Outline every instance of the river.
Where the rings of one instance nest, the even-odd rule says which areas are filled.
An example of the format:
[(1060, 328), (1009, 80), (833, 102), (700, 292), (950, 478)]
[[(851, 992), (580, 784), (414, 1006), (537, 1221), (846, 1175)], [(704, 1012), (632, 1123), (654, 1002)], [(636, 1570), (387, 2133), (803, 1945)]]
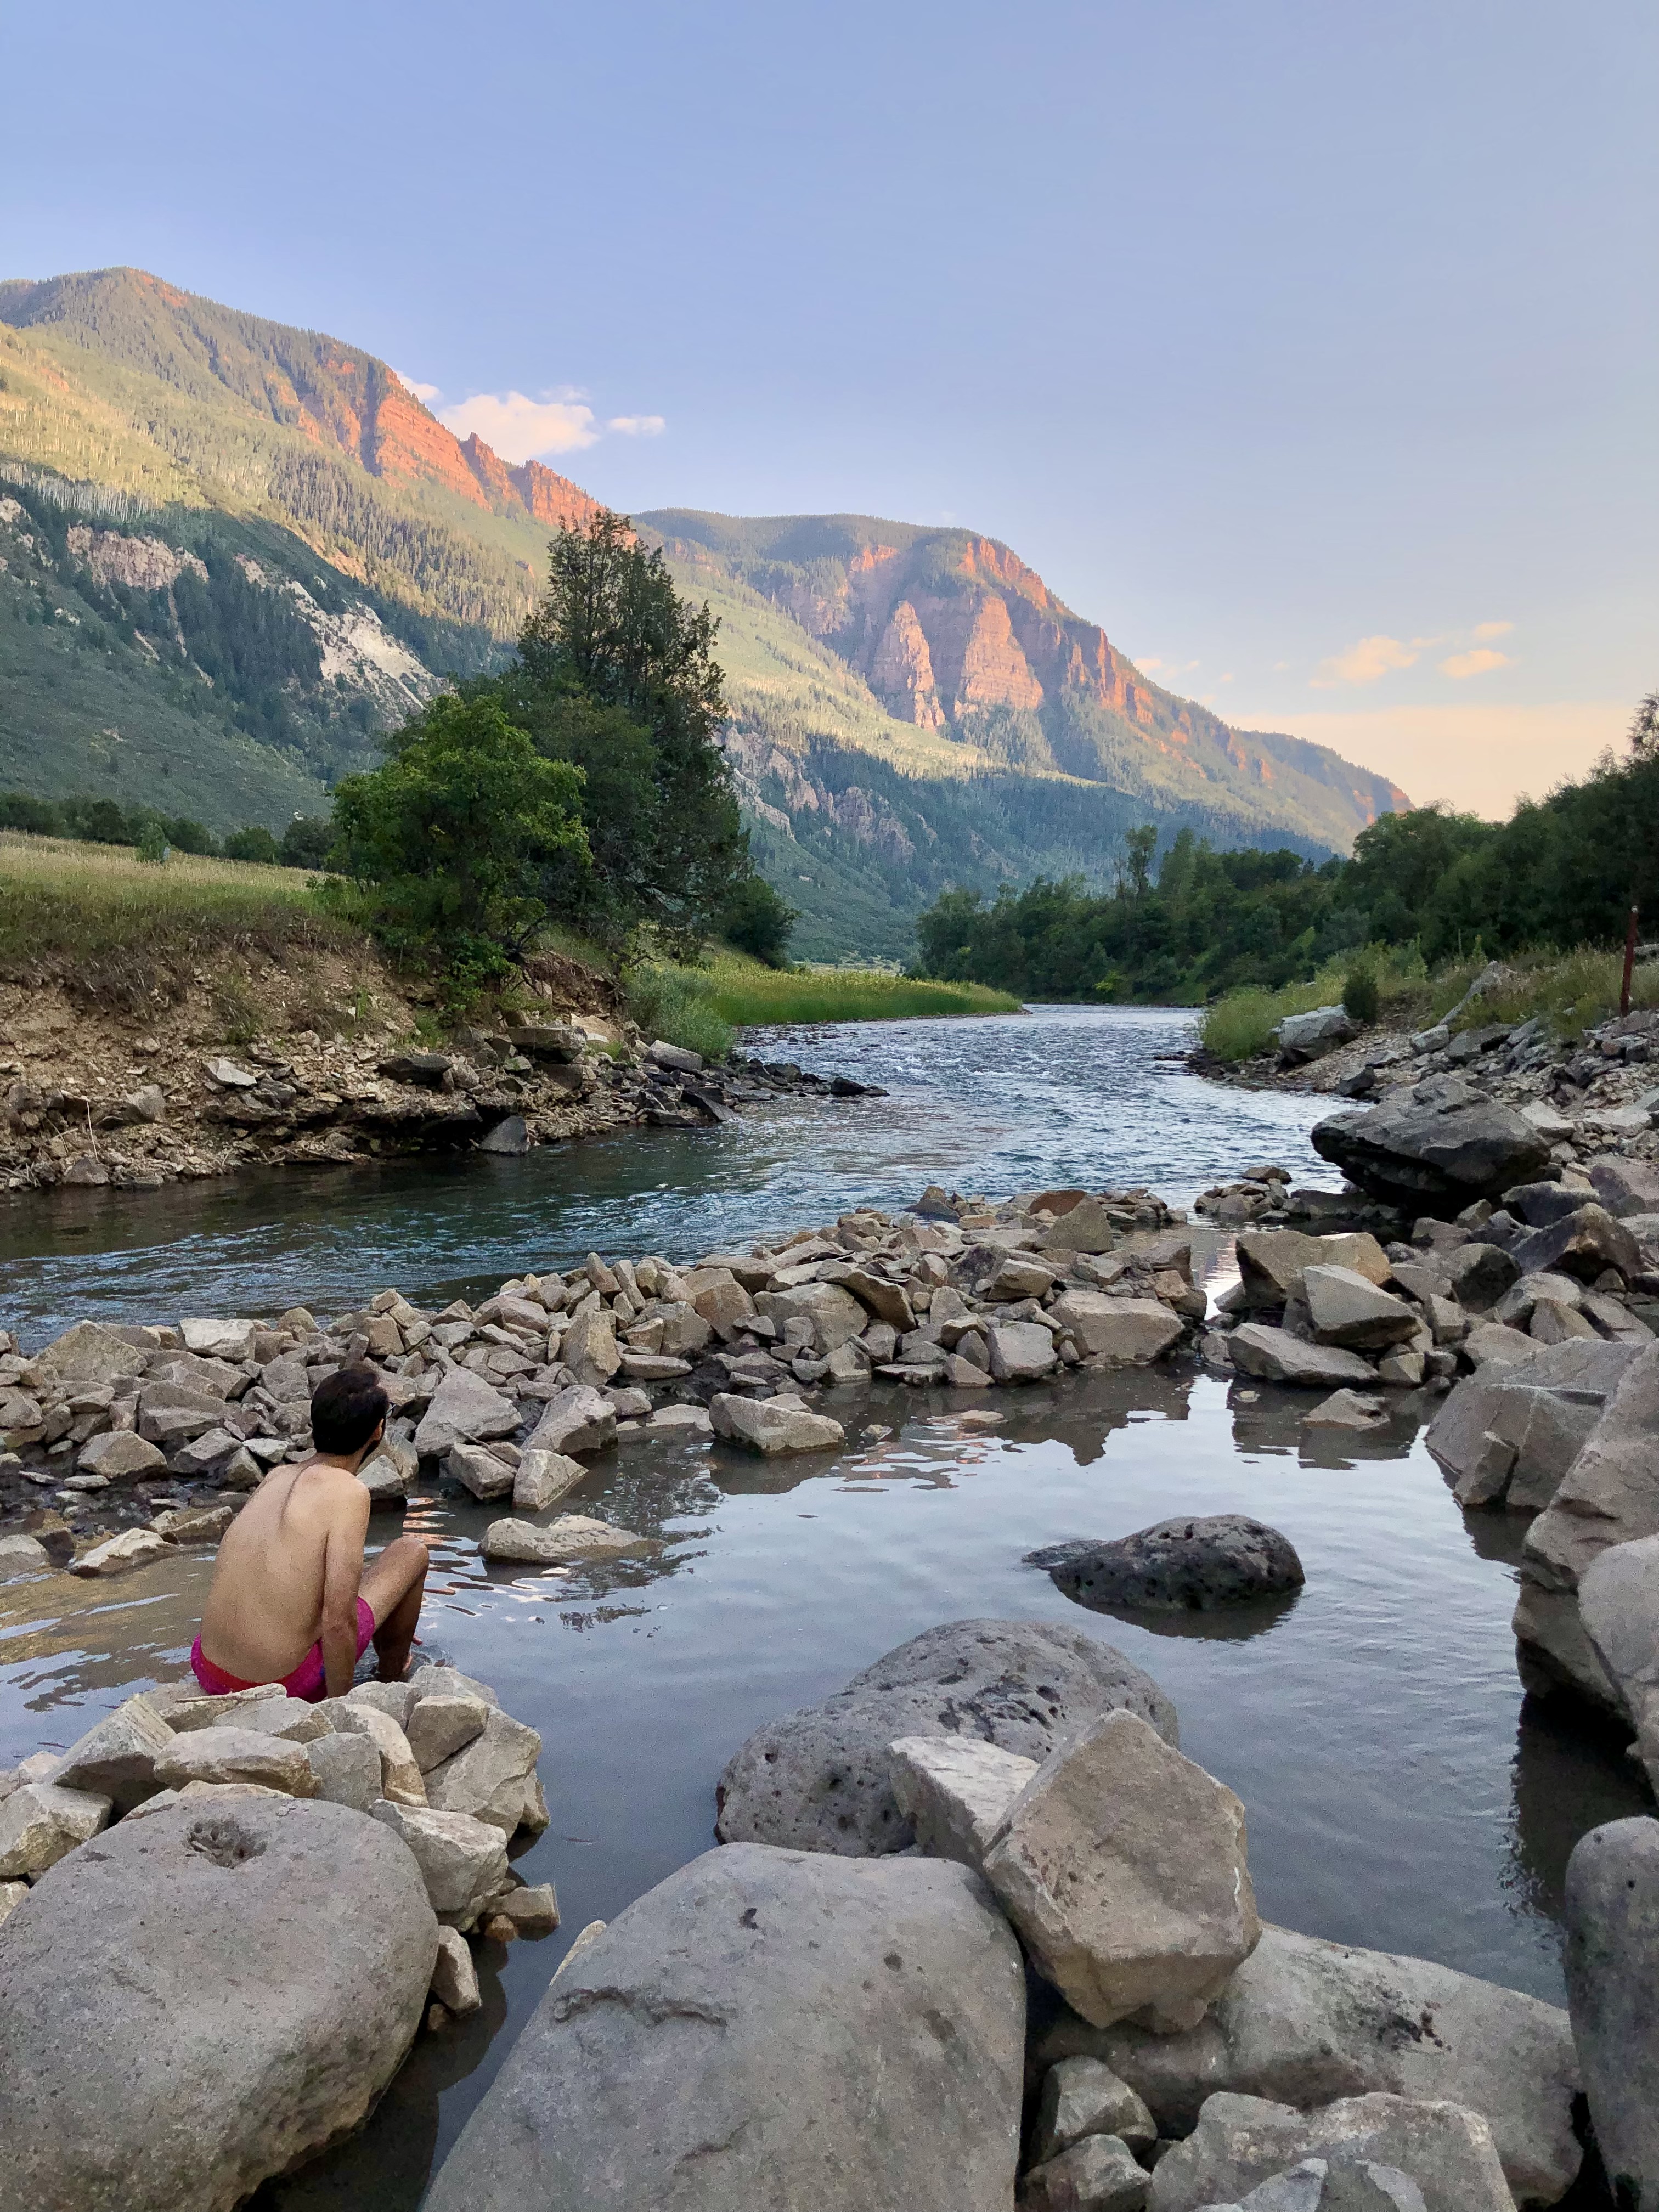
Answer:
[[(1159, 1678), (1178, 1704), (1185, 1751), (1236, 1789), (1248, 1808), (1251, 1867), (1263, 1916), (1323, 1936), (1427, 1956), (1560, 2002), (1559, 1911), (1565, 1855), (1587, 1827), (1648, 1808), (1618, 1748), (1565, 1714), (1522, 1707), (1508, 1626), (1522, 1523), (1459, 1510), (1420, 1443), (1425, 1404), (1401, 1401), (1390, 1431), (1355, 1441), (1309, 1441), (1304, 1395), (1227, 1382), (1188, 1366), (994, 1394), (1002, 1427), (966, 1434), (951, 1394), (882, 1388), (829, 1401), (849, 1429), (846, 1451), (808, 1466), (759, 1462), (708, 1443), (624, 1443), (570, 1501), (664, 1540), (657, 1559), (557, 1575), (483, 1570), (473, 1547), (485, 1511), (426, 1496), (409, 1522), (439, 1537), (426, 1635), (541, 1730), (551, 1827), (517, 1863), (527, 1880), (556, 1881), (565, 1920), (551, 1941), (480, 1948), (483, 2013), (421, 2043), (366, 2131), (258, 2196), (265, 2212), (410, 2212), (583, 1923), (609, 1917), (711, 1841), (714, 1783), (730, 1753), (765, 1717), (823, 1696), (886, 1649), (939, 1620), (984, 1613), (1057, 1620), (1103, 1636)], [(683, 1257), (738, 1238), (827, 1219), (860, 1200), (902, 1206), (928, 1181), (992, 1194), (1065, 1182), (1151, 1184), (1176, 1203), (1262, 1159), (1279, 1159), (1298, 1181), (1333, 1181), (1306, 1141), (1319, 1101), (1212, 1087), (1178, 1067), (1185, 1018), (1161, 1012), (1047, 1008), (1006, 1019), (874, 1024), (767, 1042), (763, 1050), (886, 1085), (887, 1099), (778, 1104), (732, 1128), (630, 1133), (504, 1161), (34, 1200), (0, 1216), (6, 1321), (33, 1345), (75, 1316), (338, 1309), (391, 1282), (422, 1301), (599, 1251)], [(108, 1586), (52, 1577), (0, 1589), (0, 1764), (71, 1740), (133, 1687), (180, 1669), (210, 1565), (185, 1556)], [(1120, 1535), (1175, 1511), (1245, 1510), (1285, 1531), (1304, 1558), (1308, 1586), (1289, 1606), (1159, 1629), (1081, 1612), (1021, 1559), (1034, 1546), (1080, 1534)], [(1205, 1240), (1212, 1288), (1231, 1273), (1225, 1240)]]

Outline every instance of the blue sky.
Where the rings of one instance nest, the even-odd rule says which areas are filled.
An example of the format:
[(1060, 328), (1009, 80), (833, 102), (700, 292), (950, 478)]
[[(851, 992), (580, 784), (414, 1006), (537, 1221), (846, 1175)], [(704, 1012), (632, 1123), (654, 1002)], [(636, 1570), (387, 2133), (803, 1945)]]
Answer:
[(1322, 738), (1408, 787), (1491, 811), (1584, 765), (1659, 678), (1655, 581), (1658, 17), (1644, 0), (1384, 0), (981, 4), (496, 5), (29, 7), (0, 0), (0, 60), (9, 88), (0, 204), (0, 274), (32, 276), (125, 261), (228, 302), (366, 344), (515, 458), (534, 450), (618, 507), (696, 506), (745, 514), (841, 509), (970, 526), (1004, 539), (1160, 680), (1243, 723)]

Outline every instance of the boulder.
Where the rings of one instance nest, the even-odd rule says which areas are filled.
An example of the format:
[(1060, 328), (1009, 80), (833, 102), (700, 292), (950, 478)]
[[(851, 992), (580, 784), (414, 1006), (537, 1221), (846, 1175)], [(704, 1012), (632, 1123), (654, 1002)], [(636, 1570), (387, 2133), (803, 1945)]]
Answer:
[(1656, 1791), (1659, 1795), (1659, 1534), (1613, 1546), (1599, 1553), (1583, 1571), (1577, 1593), (1582, 1627), (1637, 1733), (1636, 1748)]
[(1260, 2185), (1237, 2204), (1211, 2208), (1211, 2212), (1425, 2212), (1424, 2195), (1414, 2181), (1398, 2168), (1340, 2154), (1331, 2159), (1307, 2159)]
[(516, 1474), (514, 1467), (482, 1445), (458, 1443), (451, 1447), (443, 1462), (443, 1474), (459, 1483), (481, 1503), (507, 1497), (514, 1487)]
[(1518, 1331), (1495, 1322), (1473, 1328), (1463, 1340), (1461, 1348), (1465, 1358), (1476, 1370), (1489, 1365), (1513, 1365), (1530, 1361), (1539, 1349), (1538, 1342)]
[(179, 1336), (186, 1352), (204, 1358), (238, 1363), (252, 1358), (255, 1337), (260, 1325), (251, 1319), (187, 1318), (179, 1323)]
[(1426, 2212), (1515, 2212), (1489, 2128), (1478, 2115), (1455, 2104), (1419, 2102), (1385, 2094), (1358, 2096), (1306, 2112), (1253, 2097), (1221, 2093), (1207, 2100), (1193, 2134), (1165, 2153), (1153, 2173), (1147, 2212), (1198, 2212), (1198, 2207), (1221, 2208), (1306, 2158), (1340, 2158), (1347, 2164), (1371, 2163), (1405, 2172), (1420, 2189)]
[(1178, 1740), (1175, 1708), (1156, 1683), (1115, 1650), (1081, 1630), (1044, 1622), (971, 1620), (941, 1625), (895, 1649), (819, 1705), (784, 1716), (757, 1730), (727, 1763), (717, 1791), (717, 1833), (724, 1842), (758, 1841), (857, 1857), (903, 1850), (915, 1839), (911, 1820), (900, 1809), (892, 1784), (890, 1746), (902, 1737), (925, 1736), (983, 1742), (1041, 1762), (1065, 1729), (1115, 1709), (1137, 1711), (1170, 1743)]
[(1510, 1186), (1528, 1182), (1550, 1162), (1550, 1141), (1534, 1124), (1512, 1108), (1495, 1103), (1461, 1078), (1446, 1077), (1424, 1082), (1370, 1110), (1340, 1113), (1316, 1124), (1310, 1134), (1314, 1149), (1374, 1198), (1425, 1212), (1453, 1214), (1479, 1198), (1496, 1201)]
[(1524, 1363), (1489, 1362), (1457, 1383), (1438, 1408), (1424, 1440), (1463, 1505), (1507, 1504), (1514, 1510), (1541, 1511), (1599, 1420), (1605, 1403), (1635, 1355), (1634, 1347), (1583, 1340), (1541, 1348)]
[(177, 1547), (219, 1543), (234, 1516), (234, 1508), (228, 1506), (198, 1509), (167, 1508), (153, 1518), (150, 1526), (153, 1531)]
[(557, 1502), (585, 1479), (589, 1471), (579, 1461), (556, 1451), (539, 1448), (525, 1450), (514, 1476), (511, 1502), (519, 1512), (539, 1512)]
[(1391, 1279), (1391, 1265), (1380, 1243), (1366, 1231), (1321, 1237), (1281, 1229), (1242, 1231), (1237, 1239), (1242, 1306), (1249, 1311), (1277, 1307), (1304, 1296), (1304, 1275), (1309, 1266), (1345, 1268), (1380, 1287)]
[(465, 1694), (450, 1695), (439, 1692), (419, 1699), (411, 1706), (404, 1734), (423, 1777), (483, 1732), (491, 1710), (483, 1700)]
[(399, 1505), (404, 1503), (415, 1486), (418, 1473), (418, 1457), (411, 1444), (385, 1441), (374, 1457), (359, 1470), (358, 1479), (368, 1492), (372, 1507)]
[(1044, 1251), (1101, 1255), (1111, 1252), (1121, 1240), (1121, 1232), (1111, 1220), (1106, 1206), (1097, 1198), (1086, 1194), (1067, 1207), (1042, 1239)]
[(1379, 1352), (1412, 1338), (1419, 1326), (1417, 1313), (1407, 1302), (1381, 1291), (1359, 1272), (1341, 1267), (1310, 1265), (1303, 1273), (1304, 1293), (1316, 1338), (1321, 1344)]
[(1048, 2160), (1091, 2135), (1113, 2135), (1135, 2150), (1149, 2150), (1158, 2136), (1158, 2125), (1143, 2099), (1103, 2062), (1086, 2057), (1076, 2057), (1054, 2062), (1045, 2072), (1031, 2146), (1035, 2160)]
[(1628, 1226), (1598, 1204), (1588, 1203), (1548, 1226), (1531, 1232), (1516, 1247), (1513, 1257), (1521, 1273), (1559, 1273), (1589, 1285), (1611, 1268), (1628, 1282), (1644, 1272), (1643, 1251)]
[(1232, 1331), (1226, 1339), (1235, 1366), (1243, 1372), (1273, 1382), (1328, 1390), (1345, 1384), (1376, 1385), (1377, 1370), (1358, 1352), (1310, 1342), (1264, 1322), (1245, 1322)]
[(1234, 1794), (1165, 1743), (1138, 1715), (1122, 1711), (1104, 1715), (1054, 1750), (1015, 1800), (986, 1856), (983, 1872), (1038, 1968), (1084, 2018), (1101, 2027), (1137, 2014), (1156, 2028), (1190, 2027), (1255, 1947), (1260, 1933), (1246, 1858), (1243, 1806)]
[(330, 1732), (310, 1741), (304, 1748), (315, 1783), (315, 1796), (366, 1814), (382, 1796), (380, 1757), (378, 1749), (368, 1737), (356, 1733)]
[(439, 1811), (465, 1814), (489, 1825), (510, 1838), (539, 1805), (539, 1798), (531, 1796), (542, 1741), (538, 1731), (495, 1708), (488, 1708), (483, 1727), (425, 1775), (429, 1806)]
[(991, 1326), (985, 1331), (991, 1377), (997, 1382), (1013, 1383), (1035, 1381), (1052, 1371), (1058, 1361), (1050, 1330), (1036, 1322), (1005, 1322)]
[(174, 1447), (216, 1430), (227, 1416), (228, 1405), (222, 1396), (186, 1383), (157, 1380), (143, 1389), (138, 1401), (138, 1434), (145, 1440), (164, 1447)]
[(1273, 1032), (1282, 1058), (1294, 1064), (1303, 1064), (1326, 1054), (1360, 1035), (1360, 1027), (1340, 1004), (1284, 1017)]
[(551, 1934), (560, 1926), (560, 1915), (554, 1887), (550, 1882), (515, 1887), (495, 1904), (495, 1911), (512, 1923), (520, 1936), (534, 1940)]
[(125, 1824), (45, 1876), (8, 1922), (0, 1953), (0, 2139), (5, 2145), (4, 2203), (47, 2212), (228, 2212), (269, 2176), (283, 2172), (363, 2121), (401, 2063), (422, 2017), (436, 1947), (436, 1928), (413, 1861), (377, 1824), (337, 1805), (240, 1796), (233, 1801), (180, 1803)]
[(813, 1328), (812, 1351), (821, 1358), (863, 1333), (868, 1324), (868, 1314), (858, 1297), (836, 1284), (815, 1282), (788, 1289), (763, 1291), (755, 1298), (757, 1313), (774, 1321), (781, 1339), (790, 1319), (805, 1319)]
[(153, 1778), (158, 1787), (181, 1790), (192, 1780), (212, 1784), (251, 1783), (298, 1796), (314, 1796), (316, 1785), (303, 1746), (245, 1726), (209, 1727), (173, 1737), (154, 1759)]
[(412, 1853), (433, 1911), (450, 1926), (468, 1929), (507, 1883), (507, 1838), (498, 1827), (464, 1813), (405, 1806), (384, 1798), (374, 1806), (370, 1818), (389, 1829)]
[(1151, 1364), (1180, 1340), (1183, 1332), (1182, 1320), (1158, 1299), (1119, 1298), (1085, 1290), (1068, 1290), (1049, 1309), (1054, 1320), (1072, 1331), (1083, 1354), (1116, 1365)]
[(455, 1929), (446, 1925), (438, 1929), (438, 1948), (431, 1985), (431, 1995), (453, 2014), (463, 2017), (481, 2008), (482, 2000), (476, 1968), (466, 1938)]
[(1596, 1828), (1581, 1838), (1569, 1858), (1565, 1881), (1565, 1968), (1573, 2033), (1583, 2068), (1591, 2119), (1614, 2204), (1635, 2212), (1659, 2202), (1659, 2034), (1655, 2033), (1655, 1989), (1659, 1981), (1659, 1820), (1632, 1817)]
[(1587, 1170), (1599, 1201), (1613, 1217), (1621, 1219), (1659, 1212), (1659, 1170), (1650, 1163), (1626, 1158), (1615, 1154), (1592, 1160)]
[(767, 1400), (751, 1400), (733, 1393), (719, 1393), (711, 1399), (708, 1409), (714, 1435), (767, 1455), (834, 1449), (845, 1442), (845, 1430), (839, 1421), (811, 1412), (799, 1395), (783, 1393)]
[(1515, 1283), (1522, 1272), (1518, 1258), (1499, 1245), (1477, 1238), (1439, 1256), (1440, 1271), (1449, 1294), (1468, 1310), (1484, 1311), (1493, 1308)]
[(614, 1407), (597, 1389), (580, 1384), (564, 1389), (547, 1401), (542, 1416), (524, 1449), (520, 1464), (537, 1453), (570, 1455), (596, 1452), (615, 1443), (617, 1417)]
[(565, 1514), (544, 1526), (509, 1516), (491, 1522), (479, 1545), (483, 1557), (489, 1560), (525, 1564), (552, 1564), (579, 1557), (590, 1557), (638, 1548), (645, 1540), (632, 1531), (613, 1526), (591, 1516)]
[(892, 1282), (866, 1268), (854, 1267), (840, 1278), (840, 1287), (852, 1294), (872, 1315), (904, 1334), (915, 1326), (915, 1317), (907, 1290), (902, 1285)]
[(99, 1322), (83, 1322), (73, 1326), (36, 1355), (33, 1363), (45, 1381), (64, 1387), (95, 1388), (144, 1373), (149, 1355), (117, 1329)]
[(526, 1117), (520, 1115), (509, 1115), (496, 1122), (479, 1140), (477, 1149), (483, 1153), (508, 1157), (521, 1157), (526, 1154), (531, 1146)]
[(65, 1788), (108, 1797), (124, 1812), (161, 1786), (154, 1773), (155, 1759), (174, 1742), (173, 1730), (157, 1706), (142, 1692), (129, 1698), (78, 1739), (60, 1759), (53, 1779)]
[(1490, 2127), (1510, 2186), (1521, 2202), (1553, 2204), (1569, 2189), (1581, 2161), (1571, 2110), (1581, 2077), (1566, 2013), (1540, 2000), (1428, 1961), (1323, 1942), (1267, 1924), (1256, 1948), (1194, 2030), (1163, 2036), (1123, 2022), (1102, 2031), (1066, 2015), (1044, 2033), (1034, 2051), (1039, 2063), (1081, 2055), (1100, 2058), (1143, 2097), (1165, 2136), (1189, 2134), (1207, 2097), (1223, 2090), (1304, 2108), (1376, 2092), (1428, 2101), (1448, 2100), (1478, 2112)]
[(1304, 1426), (1364, 1433), (1389, 1426), (1389, 1417), (1381, 1400), (1343, 1388), (1300, 1417)]
[(616, 1340), (614, 1315), (597, 1304), (576, 1315), (561, 1342), (558, 1358), (574, 1376), (577, 1385), (597, 1389), (607, 1383), (621, 1364), (622, 1356)]
[(1020, 1791), (1038, 1771), (1038, 1763), (975, 1738), (958, 1735), (900, 1738), (890, 1746), (892, 1789), (901, 1813), (912, 1825), (917, 1846), (927, 1856), (954, 1860), (979, 1872), (992, 1840)]
[(419, 1457), (443, 1458), (458, 1444), (509, 1436), (520, 1425), (517, 1407), (472, 1370), (457, 1366), (443, 1376), (416, 1431), (413, 1445)]
[(173, 1550), (165, 1539), (147, 1528), (132, 1528), (106, 1538), (70, 1562), (69, 1571), (82, 1577), (96, 1578), (118, 1576), (170, 1555)]
[(107, 1826), (112, 1809), (112, 1798), (41, 1780), (21, 1784), (0, 1800), (0, 1880), (34, 1879)]
[(0, 1536), (0, 1582), (22, 1576), (48, 1571), (52, 1562), (46, 1547), (31, 1536), (19, 1533)]
[(1147, 2202), (1152, 2178), (1124, 2142), (1114, 2135), (1089, 2134), (1073, 2147), (1030, 2169), (1022, 2179), (1018, 2201), (1021, 2212), (1141, 2212)]
[(343, 1700), (326, 1700), (325, 1711), (337, 1729), (368, 1739), (380, 1761), (380, 1793), (394, 1802), (419, 1808), (428, 1803), (424, 1781), (402, 1724), (380, 1700), (363, 1694), (366, 1690), (405, 1691), (410, 1686), (371, 1684), (352, 1690)]
[(704, 1854), (645, 1894), (564, 1963), (431, 2188), (426, 2212), (514, 2212), (554, 2203), (590, 2212), (737, 2212), (737, 2208), (810, 2206), (812, 2212), (1008, 2212), (1019, 2139), (1024, 2000), (1014, 1938), (974, 1876), (960, 1867), (913, 1858), (867, 1863), (739, 1844)]
[(1203, 1611), (1284, 1595), (1302, 1587), (1305, 1578), (1296, 1549), (1279, 1532), (1246, 1516), (1231, 1514), (1209, 1516), (1178, 1516), (1115, 1540), (1079, 1540), (1026, 1553), (1026, 1564), (1047, 1569), (1058, 1589), (1080, 1604), (1103, 1609), (1127, 1608), (1166, 1611)]

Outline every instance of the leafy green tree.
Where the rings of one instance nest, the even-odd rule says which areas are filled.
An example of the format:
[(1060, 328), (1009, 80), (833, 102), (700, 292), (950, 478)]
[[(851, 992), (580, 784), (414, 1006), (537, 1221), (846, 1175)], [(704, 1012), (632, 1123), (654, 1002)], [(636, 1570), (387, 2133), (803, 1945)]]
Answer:
[(775, 969), (787, 965), (788, 940), (797, 914), (767, 880), (753, 872), (739, 880), (734, 886), (718, 919), (719, 933), (732, 945)]
[(295, 816), (285, 825), (277, 854), (282, 865), (295, 868), (321, 868), (326, 865), (337, 836), (332, 821), (324, 817)]
[(378, 770), (343, 780), (335, 794), (335, 818), (346, 870), (365, 896), (374, 925), (389, 947), (403, 955), (437, 951), (454, 980), (472, 985), (504, 974), (556, 908), (566, 903), (588, 863), (587, 841), (579, 817), (583, 779), (575, 767), (544, 758), (491, 698), (443, 696), (386, 741), (390, 757)]
[(274, 865), (280, 860), (280, 849), (276, 840), (269, 830), (258, 825), (251, 825), (226, 836), (223, 846), (224, 855), (228, 860)]
[(1156, 853), (1158, 834), (1156, 826), (1149, 824), (1137, 827), (1127, 833), (1124, 840), (1131, 892), (1135, 898), (1144, 897), (1150, 888), (1152, 864)]

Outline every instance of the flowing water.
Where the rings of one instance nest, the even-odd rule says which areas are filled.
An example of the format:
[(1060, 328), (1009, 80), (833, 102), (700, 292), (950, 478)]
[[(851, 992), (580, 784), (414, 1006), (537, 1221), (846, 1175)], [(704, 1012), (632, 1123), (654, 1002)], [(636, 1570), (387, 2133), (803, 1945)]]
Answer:
[[(1647, 1807), (1620, 1750), (1568, 1714), (1522, 1706), (1508, 1626), (1521, 1524), (1459, 1510), (1419, 1440), (1430, 1404), (1401, 1399), (1390, 1431), (1356, 1441), (1310, 1441), (1301, 1394), (1228, 1383), (1187, 1365), (980, 1396), (1006, 1420), (988, 1436), (959, 1428), (964, 1397), (884, 1388), (830, 1399), (849, 1436), (843, 1452), (777, 1465), (702, 1443), (624, 1441), (571, 1500), (659, 1540), (652, 1557), (565, 1574), (483, 1568), (475, 1548), (483, 1509), (424, 1496), (408, 1524), (438, 1536), (426, 1635), (541, 1730), (552, 1827), (517, 1863), (526, 1879), (556, 1881), (565, 1920), (553, 1940), (479, 1949), (483, 2011), (419, 2045), (365, 2132), (259, 2196), (270, 2212), (410, 2212), (583, 1923), (615, 1912), (712, 1841), (714, 1783), (730, 1753), (765, 1717), (823, 1696), (885, 1650), (938, 1621), (981, 1613), (1063, 1620), (1113, 1642), (1162, 1681), (1179, 1705), (1184, 1749), (1237, 1791), (1249, 1808), (1250, 1863), (1263, 1915), (1310, 1933), (1433, 1958), (1560, 2002), (1559, 1898), (1566, 1853), (1585, 1828)], [(1176, 1202), (1262, 1158), (1329, 1182), (1306, 1140), (1314, 1101), (1208, 1086), (1172, 1064), (1185, 1034), (1178, 1014), (1047, 1009), (1007, 1020), (872, 1025), (786, 1042), (802, 1064), (887, 1085), (887, 1100), (780, 1104), (734, 1128), (629, 1134), (509, 1161), (38, 1202), (0, 1218), (5, 1320), (33, 1344), (71, 1317), (340, 1308), (391, 1281), (420, 1299), (599, 1251), (689, 1256), (717, 1244), (830, 1218), (860, 1200), (902, 1205), (928, 1180), (991, 1194), (1066, 1182), (1149, 1182)], [(210, 1565), (184, 1556), (107, 1586), (53, 1576), (0, 1588), (0, 1764), (71, 1740), (133, 1687), (180, 1670)], [(1283, 1530), (1302, 1554), (1308, 1586), (1290, 1603), (1193, 1623), (1114, 1620), (1073, 1607), (1022, 1554), (1069, 1535), (1114, 1536), (1186, 1510), (1245, 1510)], [(1228, 1279), (1227, 1245), (1206, 1240), (1212, 1288)]]

